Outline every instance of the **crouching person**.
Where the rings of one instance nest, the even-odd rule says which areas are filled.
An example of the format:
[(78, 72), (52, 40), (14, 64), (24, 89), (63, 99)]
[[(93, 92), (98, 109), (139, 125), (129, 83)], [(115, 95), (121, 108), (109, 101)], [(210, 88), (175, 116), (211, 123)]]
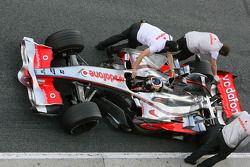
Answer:
[(247, 144), (249, 142), (250, 136), (249, 138), (250, 132), (250, 115), (245, 111), (234, 114), (235, 119), (229, 124), (225, 126), (209, 139), (208, 142), (195, 151), (189, 156), (184, 159), (185, 162), (191, 164), (195, 165), (197, 160), (203, 156), (204, 155), (208, 154), (213, 151), (217, 153), (213, 156), (205, 160), (201, 163), (196, 166), (201, 167), (210, 167), (217, 163), (218, 162), (223, 160), (227, 158), (227, 156), (231, 154), (239, 145), (243, 146)]

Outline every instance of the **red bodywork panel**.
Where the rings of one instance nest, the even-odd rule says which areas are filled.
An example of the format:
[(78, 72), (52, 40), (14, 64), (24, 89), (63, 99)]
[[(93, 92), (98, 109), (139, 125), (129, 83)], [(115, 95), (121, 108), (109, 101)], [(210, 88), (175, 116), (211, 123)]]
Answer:
[(170, 68), (169, 65), (165, 65), (167, 64), (163, 65), (160, 69), (161, 72), (166, 73), (168, 70), (168, 76), (172, 77), (171, 76), (173, 75), (171, 71), (170, 72)]
[(165, 72), (168, 70), (170, 70), (170, 67), (167, 65), (163, 65), (160, 69), (160, 71)]
[(53, 84), (53, 78), (43, 78), (44, 82), (39, 82), (39, 85), (43, 92), (44, 92), (46, 99), (47, 103), (50, 104), (61, 104), (63, 103), (60, 93), (57, 91), (56, 90)]
[(141, 127), (144, 129), (155, 131), (163, 129), (169, 131), (177, 132), (182, 133), (191, 134), (195, 134), (196, 132), (190, 129), (184, 129), (183, 127), (183, 123), (176, 123), (178, 122), (174, 123), (172, 122), (170, 123), (144, 123), (140, 124), (140, 128)]
[(50, 68), (51, 61), (53, 60), (53, 53), (51, 48), (41, 45), (37, 45), (36, 43), (35, 48), (36, 46), (36, 50), (34, 58), (34, 68)]
[(223, 109), (226, 114), (227, 118), (230, 118), (232, 115), (233, 114), (237, 112), (241, 112), (242, 110), (239, 98), (236, 89), (233, 78), (232, 74), (228, 72), (220, 71), (219, 70), (218, 75), (220, 79), (220, 83), (217, 86), (222, 100), (223, 108)]
[(191, 134), (195, 134), (196, 132), (190, 129), (184, 129), (183, 127), (183, 123), (164, 123), (166, 124), (162, 124), (161, 127), (162, 128), (168, 131), (178, 132), (183, 133)]
[[(40, 89), (41, 88), (45, 95), (47, 104), (63, 104), (62, 98), (60, 94), (55, 88), (53, 82), (54, 78), (44, 77), (42, 78), (37, 78)], [(34, 58), (34, 64), (33, 64), (35, 69), (38, 68), (50, 68), (51, 62), (53, 59), (53, 53), (51, 48), (46, 46), (35, 44), (36, 50)]]

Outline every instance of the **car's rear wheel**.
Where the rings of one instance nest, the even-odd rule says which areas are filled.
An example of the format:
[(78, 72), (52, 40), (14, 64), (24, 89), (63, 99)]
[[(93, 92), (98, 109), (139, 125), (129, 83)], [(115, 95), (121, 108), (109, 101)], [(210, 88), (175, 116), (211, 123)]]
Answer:
[(80, 134), (91, 129), (96, 126), (101, 118), (101, 114), (98, 107), (95, 103), (91, 102), (83, 102), (85, 103), (80, 103), (72, 106), (68, 109), (67, 109), (63, 115), (62, 121), (66, 131), (71, 134)]
[(66, 29), (54, 33), (47, 37), (47, 38), (45, 41), (45, 45), (52, 47), (55, 56), (56, 55), (61, 55), (61, 53), (74, 54), (79, 53), (83, 50), (84, 46), (82, 37), (80, 31), (79, 31), (72, 29)]
[(206, 75), (210, 80), (213, 75), (211, 67), (211, 65), (208, 61), (204, 61), (198, 60), (200, 61), (196, 60), (192, 60), (194, 61), (190, 61), (185, 64), (189, 65), (191, 68), (191, 73), (200, 73)]

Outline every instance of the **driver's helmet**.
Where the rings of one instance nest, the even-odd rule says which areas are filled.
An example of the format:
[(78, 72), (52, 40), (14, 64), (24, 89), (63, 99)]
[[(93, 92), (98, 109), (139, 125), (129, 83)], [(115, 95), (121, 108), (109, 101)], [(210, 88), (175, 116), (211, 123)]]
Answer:
[(150, 77), (146, 79), (145, 82), (145, 88), (148, 90), (157, 92), (160, 91), (163, 86), (163, 82), (161, 81), (162, 80), (156, 77)]

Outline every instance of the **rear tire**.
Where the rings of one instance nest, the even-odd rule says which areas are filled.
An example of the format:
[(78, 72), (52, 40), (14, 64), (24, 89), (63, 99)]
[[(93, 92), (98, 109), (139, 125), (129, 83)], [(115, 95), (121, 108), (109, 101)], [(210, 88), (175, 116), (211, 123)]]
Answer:
[(67, 109), (63, 115), (62, 120), (62, 122), (64, 126), (66, 131), (71, 134), (80, 134), (89, 130), (96, 126), (101, 118), (101, 114), (97, 105), (98, 104), (96, 104), (92, 102), (83, 102), (85, 103), (80, 103), (72, 106), (68, 109)]
[(52, 47), (54, 54), (57, 55), (61, 53), (65, 53), (69, 54), (72, 53), (74, 54), (79, 53), (83, 50), (84, 46), (82, 38), (80, 31), (79, 31), (72, 29), (66, 29), (54, 33), (47, 37), (47, 38), (45, 41), (45, 45)]
[(190, 61), (186, 63), (186, 64), (190, 66), (192, 70), (191, 69), (191, 73), (200, 73), (205, 75), (209, 77), (210, 80), (213, 75), (211, 67), (211, 64), (207, 61), (202, 61), (192, 60), (194, 61)]

